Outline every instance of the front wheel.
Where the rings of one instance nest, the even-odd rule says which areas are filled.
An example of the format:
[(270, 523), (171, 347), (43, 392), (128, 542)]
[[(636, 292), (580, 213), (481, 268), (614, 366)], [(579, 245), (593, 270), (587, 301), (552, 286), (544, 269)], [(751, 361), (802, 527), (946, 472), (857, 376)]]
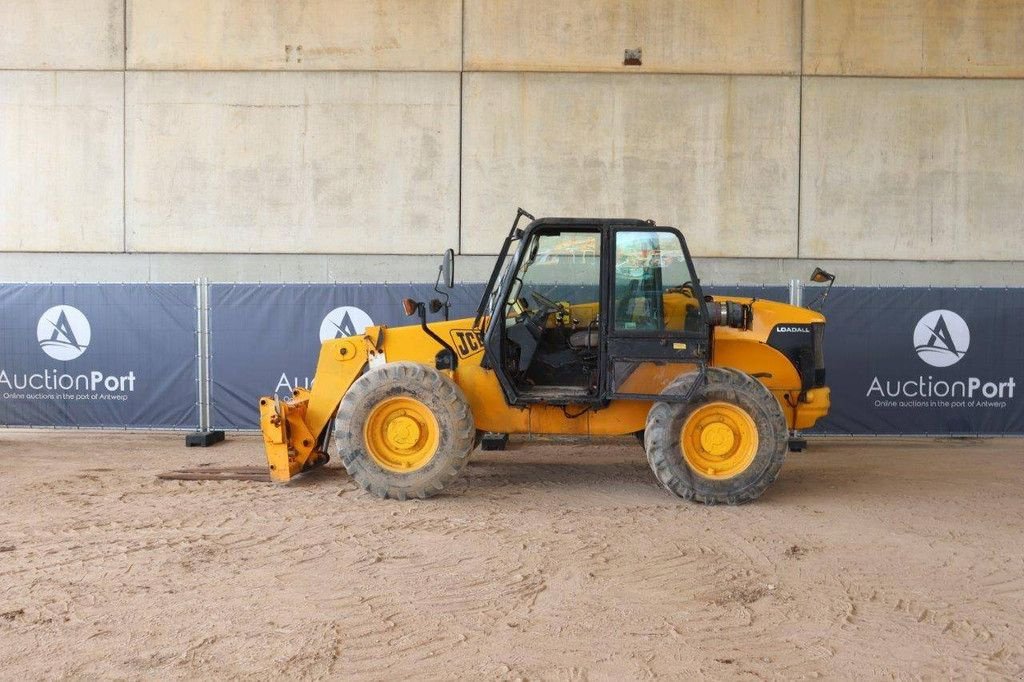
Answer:
[(457, 478), (466, 465), (474, 444), (476, 432), (468, 402), (458, 386), (435, 369), (415, 363), (402, 362), (389, 364), (368, 372), (353, 383), (339, 405), (335, 429), (337, 449), (348, 472), (361, 487), (379, 497), (404, 500), (411, 497), (425, 498), (436, 494)]
[[(657, 402), (650, 410), (645, 429), (645, 447), (650, 465), (661, 484), (671, 492), (681, 497), (709, 504), (737, 504), (757, 499), (777, 477), (786, 453), (788, 430), (781, 406), (768, 389), (753, 377), (734, 369), (708, 368), (706, 385), (699, 386), (688, 403)], [(665, 393), (684, 394), (698, 377), (695, 372), (681, 377), (665, 388)]]

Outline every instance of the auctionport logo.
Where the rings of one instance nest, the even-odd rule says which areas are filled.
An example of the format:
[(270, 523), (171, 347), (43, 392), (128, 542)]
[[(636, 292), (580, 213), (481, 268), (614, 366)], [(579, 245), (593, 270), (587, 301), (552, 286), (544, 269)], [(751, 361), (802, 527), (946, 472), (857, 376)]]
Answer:
[[(134, 392), (136, 377), (133, 369), (122, 375), (108, 375), (101, 371), (88, 369), (72, 374), (65, 373), (55, 368), (48, 368), (35, 372), (8, 372), (7, 368), (0, 367), (0, 397), (4, 400), (103, 400), (126, 401), (129, 393)], [(60, 361), (70, 361), (82, 356), (91, 343), (91, 326), (85, 315), (76, 307), (61, 304), (50, 308), (43, 313), (37, 324), (36, 337), (41, 349), (51, 358)]]
[(913, 336), (915, 351), (924, 362), (934, 367), (947, 367), (957, 363), (964, 355), (970, 346), (970, 330), (964, 319), (956, 313), (948, 310), (941, 309), (929, 312), (920, 319), (915, 328)]
[[(874, 407), (922, 408), (1004, 408), (1015, 397), (1016, 377), (985, 377), (950, 375), (936, 377), (923, 375), (915, 377), (890, 378), (873, 376), (865, 397), (875, 398)], [(943, 308), (926, 313), (918, 322), (913, 333), (914, 349), (922, 361), (934, 367), (950, 367), (964, 357), (970, 345), (970, 332), (966, 321), (957, 313)]]
[(81, 356), (88, 347), (91, 339), (91, 326), (85, 315), (78, 309), (68, 305), (57, 305), (44, 312), (37, 323), (37, 339), (43, 351), (52, 358), (61, 361), (73, 360)]
[(372, 326), (373, 322), (369, 315), (359, 308), (351, 306), (341, 306), (328, 313), (324, 318), (320, 326), (319, 335), (321, 343), (338, 338), (362, 334), (366, 327)]

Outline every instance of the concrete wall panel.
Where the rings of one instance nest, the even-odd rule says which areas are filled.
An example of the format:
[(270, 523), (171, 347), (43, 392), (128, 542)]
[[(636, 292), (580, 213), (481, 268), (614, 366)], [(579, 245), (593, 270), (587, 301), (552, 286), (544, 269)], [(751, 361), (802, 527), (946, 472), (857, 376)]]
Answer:
[[(551, 71), (609, 71), (798, 74), (800, 59), (800, 0), (648, 0), (644, 2), (556, 0), (465, 0), (465, 66), (466, 70)], [(623, 67), (624, 49), (643, 48), (642, 67)]]
[(442, 73), (133, 73), (127, 75), (127, 215), (129, 251), (302, 253), (434, 253), (457, 242), (459, 119), (459, 75)]
[[(5, 281), (48, 282), (58, 278), (64, 281), (140, 282), (188, 282), (204, 276), (215, 282), (382, 282), (391, 281), (434, 282), (440, 258), (435, 256), (274, 254), (218, 254), (132, 253), (128, 254), (42, 253), (25, 254), (0, 251), (0, 270)], [(816, 265), (839, 274), (842, 286), (971, 286), (1024, 287), (1024, 269), (1019, 262), (967, 261), (922, 261), (743, 258), (696, 258), (694, 264), (706, 285), (763, 284), (787, 285), (791, 279), (806, 279)], [(457, 261), (457, 282), (485, 282), (494, 265), (494, 256), (458, 256)], [(804, 300), (809, 303), (817, 292), (805, 289)]]
[(123, 244), (123, 194), (122, 173), (123, 147), (123, 78), (120, 72), (40, 72), (0, 71), (0, 251), (121, 251)]
[(128, 0), (129, 68), (142, 69), (239, 70), (284, 69), (319, 70), (459, 70), (461, 61), (461, 0), (303, 0), (299, 2), (270, 2), (255, 0)]
[(804, 69), (807, 74), (834, 75), (1008, 77), (1024, 77), (1024, 2), (1015, 0), (805, 0)]
[(651, 218), (680, 227), (688, 236), (694, 253), (705, 256), (728, 255), (793, 256), (796, 248), (799, 83), (796, 77), (762, 77), (592, 74), (588, 75), (477, 73), (464, 76), (462, 249), (469, 253), (495, 253), (518, 205), (539, 215)]
[(4, 0), (0, 5), (0, 69), (122, 69), (124, 65), (124, 31), (123, 24), (124, 0)]
[(812, 78), (804, 83), (802, 164), (801, 257), (850, 258), (1021, 260), (1024, 242), (1024, 81), (870, 79)]

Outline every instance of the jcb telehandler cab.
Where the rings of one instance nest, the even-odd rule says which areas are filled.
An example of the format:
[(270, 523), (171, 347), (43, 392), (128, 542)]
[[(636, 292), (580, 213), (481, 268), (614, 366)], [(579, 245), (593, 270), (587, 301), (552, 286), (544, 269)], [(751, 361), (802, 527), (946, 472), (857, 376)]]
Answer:
[[(676, 229), (638, 220), (544, 218), (520, 230), (521, 208), (500, 252), (475, 318), (427, 322), (428, 304), (405, 299), (406, 313), (419, 316), (419, 325), (394, 328), (368, 327), (363, 334), (323, 343), (312, 390), (297, 389), (289, 400), (266, 397), (260, 399), (261, 425), (272, 478), (280, 482), (326, 462), (331, 442), (353, 479), (376, 496), (400, 499), (433, 496), (459, 475), (483, 432), (588, 435), (639, 435), (659, 483), (678, 496), (708, 503), (740, 503), (757, 498), (778, 475), (787, 447), (789, 429), (807, 429), (829, 410), (822, 350), (824, 317), (815, 311), (770, 301), (704, 296), (683, 236)], [(440, 268), (448, 287), (453, 286), (451, 251)], [(448, 307), (436, 299), (428, 307), (435, 313)]]

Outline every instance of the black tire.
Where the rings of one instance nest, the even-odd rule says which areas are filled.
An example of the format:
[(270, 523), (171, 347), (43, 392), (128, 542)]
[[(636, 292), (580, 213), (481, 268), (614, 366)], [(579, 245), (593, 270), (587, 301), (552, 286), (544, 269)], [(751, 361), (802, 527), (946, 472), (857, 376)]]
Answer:
[[(368, 372), (353, 383), (339, 405), (335, 428), (336, 448), (347, 471), (362, 488), (379, 497), (402, 500), (409, 498), (425, 499), (438, 493), (458, 477), (466, 465), (473, 448), (476, 434), (473, 417), (468, 402), (460, 388), (452, 381), (433, 368), (416, 363), (400, 362), (388, 364)], [(385, 400), (398, 397), (412, 398), (426, 405), (436, 420), (438, 428), (438, 443), (433, 455), (419, 468), (408, 472), (390, 470), (381, 465), (368, 450), (364, 426), (374, 407)]]
[[(757, 499), (777, 477), (785, 458), (788, 439), (788, 427), (780, 405), (774, 396), (761, 382), (747, 374), (731, 368), (708, 368), (707, 384), (698, 388), (688, 404), (656, 402), (648, 414), (645, 432), (645, 447), (651, 468), (662, 486), (679, 497), (709, 504), (740, 504)], [(682, 428), (689, 416), (704, 404), (719, 401), (741, 408), (753, 421), (758, 435), (758, 446), (749, 466), (730, 478), (718, 479), (706, 477), (694, 470), (684, 458), (680, 441)], [(663, 393), (682, 394), (689, 390), (698, 375), (694, 372), (678, 377)]]

